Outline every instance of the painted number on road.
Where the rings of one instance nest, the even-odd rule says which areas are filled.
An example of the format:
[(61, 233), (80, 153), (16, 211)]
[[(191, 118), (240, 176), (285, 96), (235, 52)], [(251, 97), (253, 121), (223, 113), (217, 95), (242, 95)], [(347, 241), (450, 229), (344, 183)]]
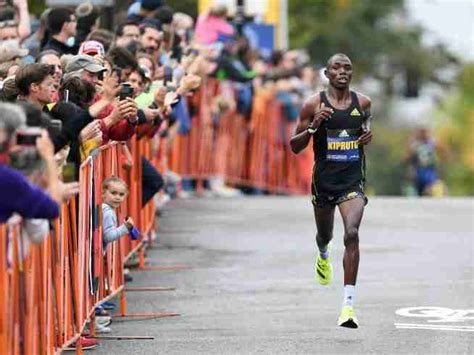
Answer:
[[(438, 330), (453, 331), (470, 332), (474, 331), (474, 326), (468, 325), (463, 325), (467, 322), (468, 324), (474, 321), (474, 309), (453, 309), (442, 307), (410, 307), (398, 309), (395, 313), (399, 316), (426, 320), (426, 323), (419, 324), (411, 323), (395, 323), (396, 329), (417, 329)], [(456, 323), (456, 325), (444, 324), (439, 323)], [(460, 325), (459, 323), (465, 323)]]

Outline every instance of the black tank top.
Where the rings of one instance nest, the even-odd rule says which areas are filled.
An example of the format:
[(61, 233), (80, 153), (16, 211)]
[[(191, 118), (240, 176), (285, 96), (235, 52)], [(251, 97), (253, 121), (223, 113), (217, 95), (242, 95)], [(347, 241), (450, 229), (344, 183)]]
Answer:
[(330, 119), (322, 123), (313, 138), (313, 149), (315, 157), (315, 166), (313, 179), (318, 192), (335, 193), (350, 190), (363, 190), (365, 179), (365, 158), (363, 147), (358, 145), (357, 140), (362, 132), (362, 125), (365, 119), (364, 113), (360, 106), (356, 92), (351, 91), (351, 96), (352, 100), (350, 106), (344, 110), (337, 109), (332, 106), (327, 98), (326, 94), (323, 90), (320, 94), (320, 100), (327, 107), (331, 107), (334, 111)]

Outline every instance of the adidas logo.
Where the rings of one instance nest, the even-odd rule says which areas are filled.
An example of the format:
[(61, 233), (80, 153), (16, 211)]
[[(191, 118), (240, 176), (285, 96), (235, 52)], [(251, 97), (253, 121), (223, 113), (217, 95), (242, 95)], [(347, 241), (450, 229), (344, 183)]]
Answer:
[(352, 116), (361, 116), (360, 112), (356, 109), (358, 108), (354, 108), (350, 114)]
[(339, 135), (339, 137), (349, 137), (349, 135), (346, 130), (343, 130)]

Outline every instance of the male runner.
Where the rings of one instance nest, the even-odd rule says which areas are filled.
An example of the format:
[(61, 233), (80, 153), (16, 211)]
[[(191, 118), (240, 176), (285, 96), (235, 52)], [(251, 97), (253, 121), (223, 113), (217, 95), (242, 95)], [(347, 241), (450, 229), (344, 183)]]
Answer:
[(290, 141), (292, 151), (296, 154), (306, 148), (312, 137), (315, 160), (315, 165), (313, 170), (312, 199), (317, 230), (316, 241), (319, 251), (315, 267), (316, 277), (321, 285), (326, 285), (331, 281), (332, 273), (329, 244), (333, 236), (333, 230), (335, 207), (338, 206), (344, 225), (344, 242), (345, 248), (343, 260), (344, 274), (344, 299), (338, 325), (351, 328), (357, 328), (358, 324), (353, 308), (354, 293), (359, 263), (359, 227), (367, 199), (364, 194), (365, 168), (365, 159), (363, 147), (371, 141), (372, 135), (370, 128), (370, 100), (367, 96), (348, 90), (353, 70), (351, 61), (345, 54), (335, 54), (328, 60), (325, 73), (329, 81), (328, 89), (313, 96), (306, 101), (301, 110), (295, 134)]

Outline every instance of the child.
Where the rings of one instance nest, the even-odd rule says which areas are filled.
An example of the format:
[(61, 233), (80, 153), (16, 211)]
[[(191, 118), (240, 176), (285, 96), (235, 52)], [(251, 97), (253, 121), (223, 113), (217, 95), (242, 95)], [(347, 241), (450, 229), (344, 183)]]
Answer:
[(119, 227), (118, 224), (116, 210), (125, 199), (128, 193), (128, 188), (125, 182), (117, 177), (113, 176), (104, 180), (102, 188), (103, 188), (103, 202), (102, 206), (103, 216), (103, 237), (104, 253), (108, 244), (131, 232), (134, 226), (133, 220), (129, 216)]
[[(125, 199), (128, 193), (128, 188), (125, 182), (117, 177), (113, 176), (103, 180), (102, 191), (102, 195), (103, 201), (102, 205), (103, 217), (103, 245), (104, 253), (106, 252), (108, 244), (131, 232), (134, 227), (132, 218), (128, 217), (119, 227), (118, 224), (116, 210), (122, 203)], [(107, 312), (104, 311), (105, 306), (110, 304), (110, 302), (105, 302), (96, 308), (96, 329), (97, 333), (107, 333), (111, 331), (108, 325), (110, 324), (111, 320)]]

